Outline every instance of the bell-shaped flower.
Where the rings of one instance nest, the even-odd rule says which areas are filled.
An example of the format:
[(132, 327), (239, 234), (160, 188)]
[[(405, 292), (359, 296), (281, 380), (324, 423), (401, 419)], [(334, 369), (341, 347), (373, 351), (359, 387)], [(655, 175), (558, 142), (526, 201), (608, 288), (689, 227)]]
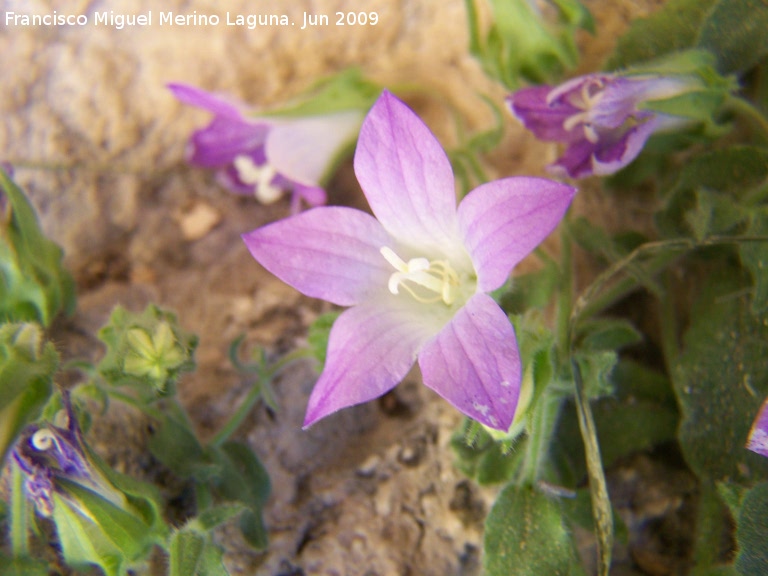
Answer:
[(424, 383), (466, 415), (494, 429), (508, 430), (515, 413), (521, 382), (521, 363), (513, 326), (498, 304), (487, 294), (503, 285), (512, 269), (559, 224), (576, 190), (568, 186), (540, 178), (508, 178), (484, 184), (467, 195), (457, 208), (453, 173), (447, 156), (432, 133), (410, 109), (388, 92), (383, 92), (362, 125), (354, 160), (355, 172), (375, 216), (347, 207), (320, 207), (255, 230), (242, 236), (254, 258), (272, 273), (306, 295), (351, 308), (341, 314), (331, 329), (325, 366), (310, 398), (304, 423), (305, 427), (338, 410), (377, 398), (393, 388), (418, 360)]
[(746, 448), (763, 456), (768, 457), (768, 399), (763, 404), (753, 424), (748, 437)]
[(291, 208), (294, 213), (299, 211), (303, 202), (310, 206), (326, 204), (326, 194), (320, 183), (344, 149), (355, 141), (364, 115), (360, 110), (351, 110), (315, 116), (295, 118), (255, 116), (240, 104), (191, 86), (180, 84), (168, 84), (169, 88), (177, 99), (184, 103), (204, 109), (212, 113), (214, 117), (208, 126), (195, 132), (190, 139), (187, 151), (187, 160), (193, 165), (217, 170), (217, 179), (229, 190), (238, 194), (253, 195), (264, 204), (274, 203), (288, 190), (291, 194)]
[(557, 87), (543, 86), (530, 87), (515, 92), (507, 98), (508, 105), (515, 117), (540, 140), (559, 142), (567, 145), (563, 155), (547, 169), (561, 177), (581, 178), (592, 175), (609, 175), (626, 166), (638, 156), (650, 136), (657, 131), (673, 130), (690, 123), (688, 119), (656, 112), (643, 108), (645, 103), (672, 98), (693, 90), (699, 86), (698, 79), (682, 76), (619, 76), (607, 74), (592, 74), (573, 79)]

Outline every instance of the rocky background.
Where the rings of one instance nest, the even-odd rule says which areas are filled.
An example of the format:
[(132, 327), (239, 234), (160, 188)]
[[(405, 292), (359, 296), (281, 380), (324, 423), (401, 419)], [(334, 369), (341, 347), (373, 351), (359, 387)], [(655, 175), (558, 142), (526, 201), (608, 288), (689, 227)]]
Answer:
[[(489, 128), (492, 118), (479, 93), (501, 101), (505, 93), (489, 81), (469, 55), (463, 0), (226, 0), (4, 0), (4, 12), (77, 14), (110, 11), (129, 14), (156, 13), (152, 27), (72, 26), (28, 27), (0, 25), (3, 80), (0, 92), (0, 159), (15, 164), (17, 181), (29, 192), (47, 233), (66, 250), (66, 263), (78, 281), (78, 308), (74, 317), (58, 323), (52, 336), (65, 356), (98, 356), (101, 350), (93, 335), (117, 302), (138, 311), (151, 301), (178, 312), (182, 327), (199, 335), (198, 371), (183, 378), (178, 390), (204, 439), (217, 429), (250, 387), (227, 359), (228, 344), (242, 333), (249, 348), (263, 346), (275, 357), (304, 343), (307, 325), (330, 305), (304, 298), (263, 270), (249, 255), (238, 235), (288, 214), (288, 201), (265, 207), (248, 198), (232, 196), (216, 184), (210, 173), (188, 167), (182, 158), (191, 131), (209, 120), (207, 114), (178, 104), (164, 86), (169, 82), (182, 82), (233, 95), (257, 107), (281, 104), (323, 76), (355, 65), (382, 85), (420, 83), (434, 94), (408, 100), (448, 147), (456, 140), (446, 102), (461, 111), (471, 129)], [(344, 411), (302, 432), (303, 409), (316, 376), (308, 364), (289, 370), (274, 384), (280, 411), (257, 407), (238, 433), (253, 446), (270, 473), (274, 491), (265, 513), (272, 543), (266, 553), (254, 553), (243, 543), (235, 527), (218, 533), (231, 574), (298, 575), (478, 575), (483, 521), (495, 493), (478, 489), (455, 469), (448, 441), (460, 418), (450, 406), (419, 384), (417, 372), (381, 401)], [(95, 427), (97, 448), (120, 470), (151, 479), (161, 478), (144, 447), (148, 424), (136, 413), (114, 409)], [(584, 71), (595, 69), (631, 20), (644, 15), (661, 2), (652, 0), (585, 0), (596, 19), (598, 36), (580, 36)], [(543, 159), (554, 157), (554, 149), (536, 142), (509, 119), (504, 144), (490, 159), (491, 175), (542, 174)], [(330, 203), (366, 206), (349, 163), (343, 165), (330, 186)], [(225, 25), (227, 11), (233, 14), (286, 14), (296, 25), (246, 28)], [(219, 26), (158, 26), (159, 11), (220, 15)], [(658, 481), (647, 513), (662, 515), (680, 499), (680, 481)], [(335, 11), (376, 11), (380, 20), (376, 26), (334, 26)], [(582, 192), (576, 208), (614, 218), (610, 200)], [(643, 573), (623, 565), (620, 551), (616, 574), (664, 574), (665, 559), (650, 558)], [(330, 15), (331, 25), (300, 30), (304, 12)], [(655, 465), (644, 462), (627, 468), (630, 485)], [(169, 479), (166, 492), (180, 489)]]

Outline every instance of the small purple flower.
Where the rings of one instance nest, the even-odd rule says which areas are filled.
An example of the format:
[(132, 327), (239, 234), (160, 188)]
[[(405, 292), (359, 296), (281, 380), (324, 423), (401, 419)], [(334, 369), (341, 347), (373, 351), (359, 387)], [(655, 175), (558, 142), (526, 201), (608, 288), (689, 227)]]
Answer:
[(746, 448), (763, 456), (768, 457), (768, 399), (763, 404), (751, 428), (747, 443)]
[(90, 461), (82, 440), (68, 397), (65, 397), (66, 418), (68, 422), (66, 428), (48, 424), (28, 426), (21, 435), (12, 453), (13, 458), (25, 476), (24, 487), (27, 497), (34, 505), (39, 514), (47, 518), (53, 514), (54, 504), (53, 492), (58, 491), (65, 500), (69, 500), (64, 492), (60, 490), (58, 480), (63, 479), (86, 487), (119, 506), (124, 503), (124, 498)]
[(240, 194), (253, 194), (260, 202), (267, 204), (277, 201), (285, 191), (292, 191), (291, 208), (294, 213), (300, 210), (302, 201), (311, 206), (326, 204), (326, 193), (319, 183), (342, 149), (355, 139), (364, 115), (358, 110), (301, 118), (252, 117), (242, 105), (194, 87), (181, 84), (168, 84), (169, 88), (177, 99), (186, 104), (202, 108), (214, 114), (214, 118), (208, 126), (195, 132), (190, 139), (187, 151), (188, 162), (197, 166), (216, 169), (219, 181), (231, 191)]
[(568, 186), (540, 178), (508, 178), (484, 184), (467, 195), (457, 208), (453, 173), (447, 156), (432, 133), (410, 109), (388, 92), (384, 92), (363, 122), (354, 161), (355, 172), (376, 217), (348, 207), (319, 207), (263, 227), (242, 236), (255, 259), (272, 273), (306, 295), (351, 308), (342, 313), (331, 330), (325, 367), (312, 393), (304, 422), (305, 427), (340, 409), (377, 398), (393, 388), (418, 360), (424, 383), (466, 415), (494, 429), (507, 430), (513, 420), (520, 390), (521, 364), (514, 331), (505, 313), (487, 293), (501, 287), (514, 267), (559, 224), (576, 190)]
[(567, 146), (563, 155), (547, 169), (561, 177), (581, 178), (592, 175), (609, 175), (626, 166), (637, 157), (647, 140), (654, 132), (675, 129), (685, 124), (689, 120), (642, 109), (642, 103), (671, 98), (692, 90), (697, 82), (689, 78), (679, 77), (644, 76), (626, 77), (604, 74), (593, 74), (573, 79), (557, 87), (539, 86), (522, 89), (508, 96), (507, 102), (514, 116), (540, 140), (563, 142)]

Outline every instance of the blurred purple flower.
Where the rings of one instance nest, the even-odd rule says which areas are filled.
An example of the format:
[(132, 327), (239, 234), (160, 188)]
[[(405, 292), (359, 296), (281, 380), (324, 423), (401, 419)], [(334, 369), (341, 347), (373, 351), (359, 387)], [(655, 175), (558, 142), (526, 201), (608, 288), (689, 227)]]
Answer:
[(82, 440), (80, 431), (70, 404), (68, 396), (64, 396), (67, 424), (66, 428), (48, 424), (28, 426), (22, 433), (11, 455), (25, 476), (24, 487), (27, 497), (34, 505), (38, 513), (47, 518), (53, 514), (54, 504), (53, 492), (57, 491), (65, 501), (69, 501), (77, 507), (76, 503), (68, 497), (58, 480), (62, 479), (85, 487), (119, 506), (124, 503), (124, 497), (104, 476), (90, 460)]
[(642, 109), (644, 102), (671, 98), (689, 91), (697, 84), (691, 78), (651, 76), (624, 77), (606, 74), (593, 74), (573, 79), (557, 87), (539, 86), (522, 89), (508, 96), (507, 102), (514, 116), (540, 140), (563, 142), (567, 148), (560, 158), (548, 167), (551, 172), (562, 177), (580, 178), (592, 175), (609, 175), (626, 166), (636, 158), (653, 132), (674, 129), (686, 124), (689, 120)]
[(448, 158), (435, 137), (413, 112), (388, 92), (384, 92), (363, 122), (354, 161), (354, 169), (375, 216), (347, 207), (320, 207), (263, 227), (242, 236), (255, 259), (279, 278), (306, 295), (351, 308), (342, 313), (331, 330), (325, 367), (312, 393), (305, 418), (305, 427), (340, 409), (377, 398), (393, 388), (418, 360), (424, 383), (466, 415), (494, 429), (508, 430), (514, 416), (521, 384), (521, 366), (514, 330), (505, 313), (487, 293), (501, 287), (514, 267), (559, 224), (576, 190), (568, 186), (540, 178), (509, 178), (485, 184), (470, 192), (457, 208), (453, 173)]
[(184, 103), (204, 109), (214, 114), (214, 118), (208, 126), (195, 132), (190, 139), (187, 151), (187, 159), (192, 165), (216, 169), (219, 181), (231, 191), (240, 194), (253, 194), (261, 203), (268, 204), (279, 199), (284, 191), (291, 191), (291, 212), (299, 212), (302, 201), (311, 206), (326, 204), (326, 193), (319, 183), (345, 146), (353, 142), (359, 130), (363, 115), (358, 109), (313, 117), (291, 118), (263, 117), (253, 116), (241, 105), (197, 88), (181, 84), (168, 84), (169, 88), (177, 99)]
[(747, 443), (746, 448), (763, 456), (768, 457), (768, 399), (763, 404), (751, 428)]

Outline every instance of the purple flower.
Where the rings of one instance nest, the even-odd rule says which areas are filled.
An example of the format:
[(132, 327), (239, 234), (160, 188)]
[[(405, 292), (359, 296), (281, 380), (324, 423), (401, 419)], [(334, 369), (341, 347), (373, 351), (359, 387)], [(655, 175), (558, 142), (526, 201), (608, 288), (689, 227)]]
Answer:
[(291, 209), (295, 213), (300, 210), (302, 200), (310, 206), (324, 205), (327, 197), (319, 182), (344, 147), (353, 142), (364, 116), (357, 110), (303, 118), (271, 118), (251, 116), (243, 106), (197, 88), (180, 84), (168, 84), (169, 89), (181, 102), (202, 108), (214, 114), (214, 118), (208, 126), (195, 132), (190, 139), (187, 151), (188, 162), (197, 166), (216, 169), (219, 181), (230, 190), (239, 194), (252, 194), (264, 204), (276, 202), (285, 190), (292, 192)]
[(766, 400), (761, 407), (760, 411), (751, 428), (747, 443), (746, 448), (763, 456), (768, 457), (768, 400)]
[(554, 229), (563, 216), (576, 190), (568, 186), (539, 178), (509, 178), (482, 185), (470, 193), (457, 208), (453, 174), (449, 160), (435, 137), (413, 112), (388, 92), (384, 92), (363, 122), (354, 161), (355, 172), (375, 216), (347, 207), (320, 207), (268, 225), (242, 236), (255, 259), (279, 278), (306, 295), (351, 308), (342, 313), (331, 330), (325, 367), (312, 393), (305, 418), (305, 427), (340, 409), (375, 399), (390, 390), (404, 377), (418, 359), (424, 383), (466, 415), (494, 429), (508, 430), (515, 413), (521, 382), (521, 364), (514, 331), (505, 313), (487, 293), (503, 285), (511, 269)]
[(64, 396), (67, 426), (63, 428), (49, 424), (27, 426), (21, 435), (12, 453), (12, 457), (25, 476), (24, 487), (27, 497), (34, 505), (39, 514), (48, 518), (54, 513), (54, 492), (59, 493), (63, 499), (76, 505), (59, 483), (60, 479), (83, 486), (119, 506), (124, 503), (124, 497), (107, 479), (101, 471), (91, 462), (83, 443), (79, 429), (68, 396)]
[(642, 109), (643, 102), (672, 98), (693, 89), (696, 81), (689, 78), (652, 76), (623, 77), (605, 74), (593, 74), (572, 79), (558, 87), (540, 86), (522, 89), (510, 95), (507, 102), (514, 116), (540, 140), (563, 142), (567, 146), (564, 154), (547, 169), (561, 177), (581, 178), (592, 175), (609, 175), (626, 166), (635, 159), (653, 132), (678, 128), (689, 120)]

